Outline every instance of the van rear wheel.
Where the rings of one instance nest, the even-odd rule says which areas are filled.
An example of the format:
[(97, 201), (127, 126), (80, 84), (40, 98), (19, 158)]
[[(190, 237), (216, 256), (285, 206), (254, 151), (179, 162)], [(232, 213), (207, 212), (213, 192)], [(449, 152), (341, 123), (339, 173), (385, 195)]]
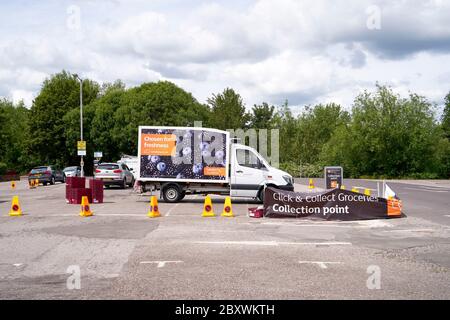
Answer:
[(163, 198), (165, 202), (171, 203), (175, 203), (180, 201), (183, 197), (181, 188), (177, 185), (168, 185), (163, 188), (162, 193)]

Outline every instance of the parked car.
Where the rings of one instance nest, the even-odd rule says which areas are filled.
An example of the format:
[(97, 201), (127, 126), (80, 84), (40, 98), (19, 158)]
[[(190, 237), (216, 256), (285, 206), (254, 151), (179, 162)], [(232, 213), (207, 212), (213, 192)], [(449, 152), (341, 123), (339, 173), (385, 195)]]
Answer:
[(81, 176), (81, 167), (79, 166), (73, 166), (69, 167), (66, 167), (63, 171), (66, 177), (77, 177)]
[(45, 186), (45, 185), (49, 184), (53, 185), (58, 181), (64, 183), (65, 183), (65, 178), (66, 178), (64, 173), (61, 169), (56, 166), (52, 165), (48, 166), (42, 166), (33, 168), (30, 172), (28, 176), (29, 181), (33, 180), (37, 180)]
[(112, 185), (117, 185), (125, 189), (128, 186), (133, 186), (135, 180), (133, 175), (127, 165), (122, 163), (102, 163), (97, 166), (94, 174), (95, 178), (100, 179), (103, 181), (105, 187), (108, 187)]

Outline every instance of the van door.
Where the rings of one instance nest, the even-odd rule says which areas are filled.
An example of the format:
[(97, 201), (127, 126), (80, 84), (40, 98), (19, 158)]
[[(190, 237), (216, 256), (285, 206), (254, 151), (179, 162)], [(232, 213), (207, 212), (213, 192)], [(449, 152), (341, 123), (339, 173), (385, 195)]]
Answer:
[(234, 149), (233, 159), (234, 169), (231, 176), (231, 196), (248, 197), (256, 197), (259, 189), (264, 180), (263, 170), (261, 169), (261, 165), (263, 166), (255, 152), (251, 149), (243, 147), (238, 147)]

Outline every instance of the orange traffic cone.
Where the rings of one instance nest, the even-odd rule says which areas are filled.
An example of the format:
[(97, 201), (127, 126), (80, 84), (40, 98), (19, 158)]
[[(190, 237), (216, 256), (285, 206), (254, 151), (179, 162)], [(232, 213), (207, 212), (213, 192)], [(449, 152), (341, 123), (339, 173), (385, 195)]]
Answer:
[(35, 188), (34, 184), (34, 180), (29, 180), (29, 189), (34, 189)]
[(14, 190), (16, 189), (16, 185), (15, 181), (11, 181), (11, 189)]
[(22, 215), (22, 211), (19, 202), (19, 198), (18, 196), (14, 196), (12, 200), (12, 203), (11, 208), (9, 212), (9, 216), (20, 216)]
[(231, 198), (227, 196), (225, 200), (223, 211), (221, 215), (223, 217), (234, 217), (233, 210), (232, 212)]
[(308, 188), (310, 189), (314, 189), (315, 188), (314, 184), (313, 179), (309, 179), (309, 184)]
[(149, 211), (147, 215), (148, 217), (153, 218), (160, 217), (161, 215), (159, 211), (159, 208), (157, 198), (156, 196), (152, 196), (151, 199), (150, 203), (150, 207)]
[(35, 187), (38, 187), (39, 185), (39, 181), (37, 178), (35, 181)]
[(82, 199), (81, 207), (80, 216), (84, 217), (88, 217), (93, 215), (93, 213), (90, 208), (89, 201), (87, 196), (83, 196)]
[(212, 205), (212, 201), (209, 195), (207, 195), (205, 199), (203, 210), (202, 217), (215, 217), (215, 216)]

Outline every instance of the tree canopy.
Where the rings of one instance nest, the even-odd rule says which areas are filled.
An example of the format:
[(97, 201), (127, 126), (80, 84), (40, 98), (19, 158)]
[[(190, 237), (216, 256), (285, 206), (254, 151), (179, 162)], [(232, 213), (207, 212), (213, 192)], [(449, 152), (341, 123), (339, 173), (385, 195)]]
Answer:
[[(442, 117), (437, 117), (437, 108), (425, 98), (413, 93), (404, 98), (397, 94), (389, 87), (379, 85), (372, 91), (365, 91), (357, 95), (351, 108), (332, 103), (306, 106), (293, 112), (287, 101), (279, 107), (263, 102), (247, 109), (241, 96), (231, 88), (212, 95), (205, 104), (201, 104), (188, 92), (171, 82), (163, 81), (142, 84), (128, 89), (121, 80), (100, 85), (94, 81), (88, 79), (83, 81), (83, 107), (84, 138), (87, 142), (86, 166), (89, 175), (94, 151), (103, 151), (103, 161), (117, 161), (122, 154), (137, 155), (138, 125), (193, 126), (195, 121), (202, 121), (204, 126), (222, 129), (279, 129), (280, 167), (295, 175), (312, 176), (321, 175), (325, 165), (341, 165), (347, 176), (441, 178), (450, 178), (450, 91), (446, 98)], [(78, 164), (79, 158), (76, 154), (76, 141), (80, 139), (79, 83), (70, 72), (63, 71), (45, 80), (30, 109), (26, 108), (22, 102), (16, 104), (4, 99), (0, 100), (0, 172), (9, 169), (25, 172), (35, 165), (57, 164), (62, 166)]]

